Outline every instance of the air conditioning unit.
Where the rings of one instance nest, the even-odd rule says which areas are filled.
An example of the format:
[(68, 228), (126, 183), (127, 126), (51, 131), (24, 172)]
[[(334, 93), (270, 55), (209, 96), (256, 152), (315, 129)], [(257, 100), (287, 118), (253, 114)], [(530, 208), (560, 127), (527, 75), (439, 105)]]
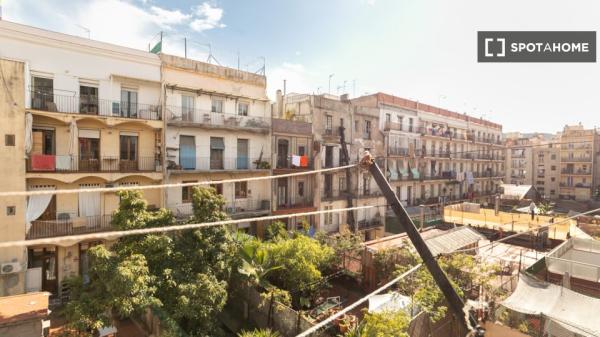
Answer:
[(20, 263), (18, 262), (12, 262), (10, 263), (2, 263), (0, 266), (0, 274), (10, 274), (20, 272), (22, 268)]

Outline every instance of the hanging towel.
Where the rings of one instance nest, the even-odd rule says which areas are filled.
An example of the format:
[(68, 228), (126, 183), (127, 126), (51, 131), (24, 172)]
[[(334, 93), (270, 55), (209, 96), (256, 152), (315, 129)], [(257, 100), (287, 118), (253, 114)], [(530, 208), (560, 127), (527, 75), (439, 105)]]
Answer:
[(301, 157), (296, 155), (293, 155), (292, 158), (292, 165), (298, 167), (302, 166), (301, 165)]
[(466, 174), (466, 179), (468, 184), (472, 184), (474, 183), (473, 172), (469, 171)]
[(31, 156), (31, 169), (35, 171), (54, 171), (55, 169), (55, 156), (51, 155), (33, 154)]
[(308, 167), (308, 156), (304, 155), (300, 157), (300, 167)]

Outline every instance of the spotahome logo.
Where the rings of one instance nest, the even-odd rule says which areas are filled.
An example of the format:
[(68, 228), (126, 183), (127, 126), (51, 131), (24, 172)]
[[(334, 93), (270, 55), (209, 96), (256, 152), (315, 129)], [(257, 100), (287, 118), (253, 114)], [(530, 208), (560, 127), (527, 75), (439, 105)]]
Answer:
[(596, 62), (596, 31), (591, 31), (478, 31), (478, 62)]

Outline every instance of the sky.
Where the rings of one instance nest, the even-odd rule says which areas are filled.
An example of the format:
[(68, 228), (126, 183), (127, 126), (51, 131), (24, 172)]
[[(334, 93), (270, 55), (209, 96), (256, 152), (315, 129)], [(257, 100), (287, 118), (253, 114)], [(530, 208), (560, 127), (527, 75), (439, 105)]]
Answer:
[(598, 30), (600, 23), (600, 1), (543, 1), (419, 0), (85, 0), (1, 0), (3, 19), (47, 29), (145, 50), (158, 39), (157, 34), (163, 31), (163, 52), (184, 56), (184, 37), (188, 47), (188, 57), (206, 61), (210, 55), (220, 64), (254, 72), (266, 71), (268, 96), (273, 100), (275, 91), (282, 88), (285, 78), (287, 92), (348, 94), (352, 97), (379, 92), (383, 92), (502, 123), (504, 132), (558, 132), (567, 124), (583, 123), (588, 129), (600, 125), (600, 68), (598, 63), (527, 64), (507, 63), (477, 63), (476, 38), (478, 30)]

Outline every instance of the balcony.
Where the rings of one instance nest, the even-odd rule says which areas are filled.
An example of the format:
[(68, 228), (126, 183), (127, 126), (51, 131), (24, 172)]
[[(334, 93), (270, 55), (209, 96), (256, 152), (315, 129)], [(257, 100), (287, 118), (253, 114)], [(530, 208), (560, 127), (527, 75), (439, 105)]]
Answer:
[(71, 218), (70, 213), (60, 213), (58, 217), (63, 219), (51, 220), (37, 220), (33, 221), (30, 229), (26, 236), (28, 240), (71, 235), (93, 233), (111, 231), (114, 229), (111, 223), (112, 219), (112, 215), (102, 215), (86, 217), (75, 217)]
[(592, 161), (592, 157), (590, 156), (581, 156), (577, 157), (561, 157), (561, 161), (564, 162), (590, 162)]
[(26, 161), (26, 168), (27, 172), (42, 173), (46, 172), (61, 173), (94, 172), (159, 172), (161, 168), (160, 160), (154, 157), (138, 157), (137, 160), (123, 160), (116, 156), (103, 156), (96, 158), (84, 157), (65, 155), (48, 155), (32, 154)]
[(168, 116), (168, 124), (178, 126), (189, 126), (215, 128), (221, 128), (239, 130), (255, 131), (262, 133), (268, 133), (271, 127), (271, 118), (258, 116), (250, 116), (235, 114), (213, 112), (209, 110), (193, 109), (186, 109), (181, 107), (167, 106)]
[[(222, 210), (230, 216), (231, 218), (236, 219), (247, 217), (257, 216), (270, 213), (270, 200), (241, 198), (243, 199), (236, 199), (233, 201), (227, 201)], [(190, 203), (183, 203), (169, 206), (176, 218), (180, 220), (188, 220), (193, 214), (193, 205)]]
[(395, 147), (391, 147), (389, 148), (388, 149), (388, 155), (393, 156), (408, 156), (408, 148)]
[(389, 121), (386, 121), (384, 125), (384, 131), (388, 131), (392, 130), (397, 131), (403, 131), (403, 124)]
[(134, 102), (105, 100), (94, 96), (61, 95), (46, 93), (35, 90), (31, 92), (31, 109), (48, 112), (52, 112), (73, 114), (90, 115), (136, 119), (151, 120), (162, 120), (161, 110), (159, 105), (145, 104)]
[(377, 218), (373, 219), (369, 219), (371, 220), (363, 219), (365, 220), (359, 220), (357, 223), (358, 230), (367, 230), (377, 228), (382, 226), (383, 225), (381, 219)]
[(364, 189), (362, 186), (359, 186), (359, 198), (371, 198), (382, 197), (383, 195), (381, 191), (379, 190), (368, 189)]
[(295, 156), (281, 156), (277, 158), (276, 165), (275, 169), (296, 169), (300, 170), (304, 169), (304, 170), (313, 168), (313, 163), (312, 159), (308, 156), (299, 156), (293, 155)]
[(293, 198), (288, 198), (288, 200), (277, 200), (277, 209), (281, 211), (282, 210), (288, 210), (300, 208), (305, 208), (314, 207), (313, 205), (313, 201), (312, 196), (310, 197), (296, 197), (291, 200), (289, 200)]
[(323, 191), (322, 199), (328, 201), (341, 200), (346, 199), (350, 194), (346, 190), (332, 189), (325, 188)]
[(570, 169), (562, 169), (561, 172), (562, 174), (571, 175), (592, 175), (591, 171), (587, 170), (583, 170), (579, 169), (578, 170)]
[(179, 163), (178, 165), (171, 162), (168, 168), (173, 170), (208, 171), (239, 171), (255, 171), (268, 170), (271, 168), (270, 163), (270, 158), (266, 157), (258, 158), (238, 157), (226, 158), (202, 157), (190, 157), (184, 156), (179, 158)]
[(588, 189), (591, 188), (591, 184), (587, 183), (568, 183), (562, 182), (558, 185), (560, 185), (560, 187), (569, 188), (584, 188)]

